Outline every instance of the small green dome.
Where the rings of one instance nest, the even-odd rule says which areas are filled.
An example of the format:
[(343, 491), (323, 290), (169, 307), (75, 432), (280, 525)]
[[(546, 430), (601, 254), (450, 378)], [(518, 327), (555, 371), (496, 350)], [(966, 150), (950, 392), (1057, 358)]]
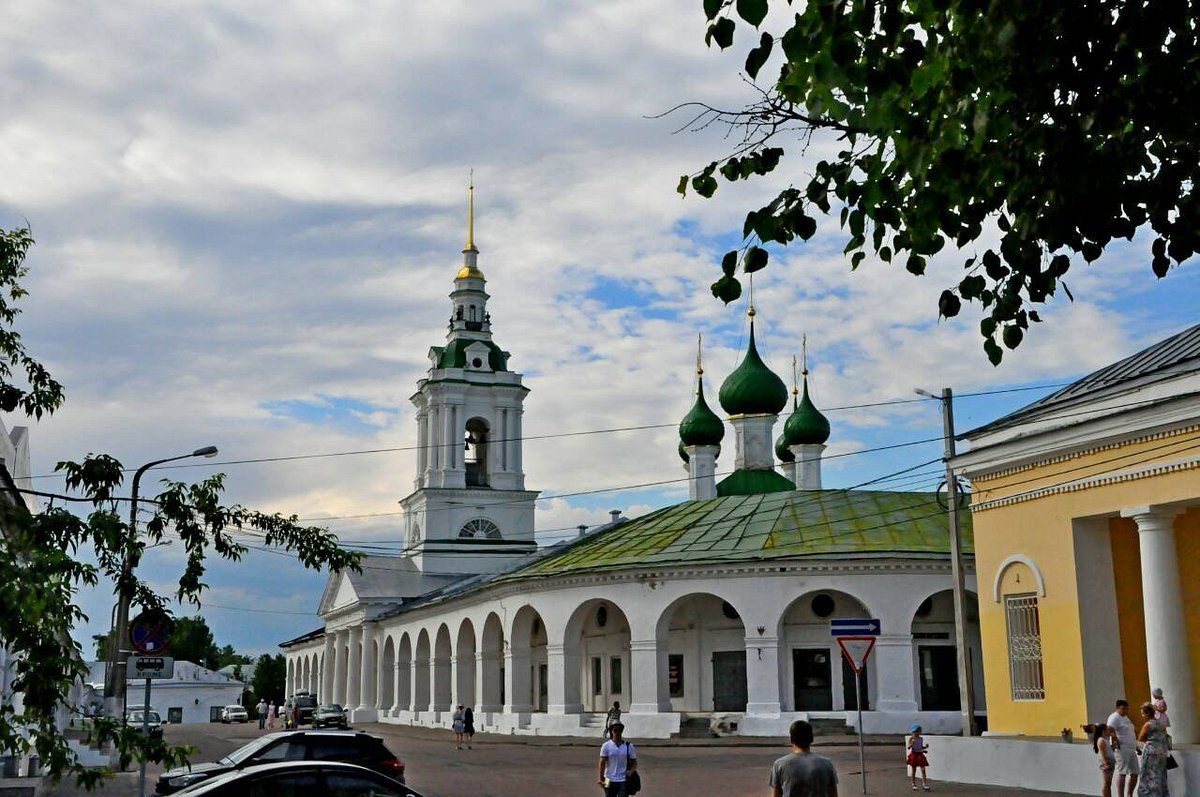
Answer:
[(795, 457), (788, 446), (785, 435), (781, 434), (776, 440), (774, 449), (777, 457), (782, 463), (790, 463), (795, 461)]
[(805, 378), (802, 398), (799, 404), (785, 422), (783, 436), (787, 446), (807, 444), (824, 444), (830, 436), (831, 429), (829, 421), (815, 406), (810, 399), (807, 384), (807, 378)]
[(725, 435), (725, 428), (723, 422), (709, 407), (704, 399), (702, 378), (699, 383), (696, 401), (679, 425), (679, 433), (682, 446), (719, 445)]
[(686, 464), (690, 462), (690, 457), (687, 452), (685, 448), (685, 444), (681, 441), (678, 446), (678, 453), (682, 461)]
[(745, 357), (735, 370), (726, 378), (719, 391), (719, 402), (728, 415), (778, 414), (786, 405), (788, 392), (784, 383), (762, 360), (757, 351), (752, 321), (748, 349)]

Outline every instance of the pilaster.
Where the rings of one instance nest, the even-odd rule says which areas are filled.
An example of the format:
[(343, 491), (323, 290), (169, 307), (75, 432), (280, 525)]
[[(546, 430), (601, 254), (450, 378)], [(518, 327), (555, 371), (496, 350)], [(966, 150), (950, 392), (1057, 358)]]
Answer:
[(655, 639), (630, 641), (631, 698), (629, 712), (633, 714), (651, 714), (671, 711), (668, 681), (668, 651), (664, 649), (660, 650)]

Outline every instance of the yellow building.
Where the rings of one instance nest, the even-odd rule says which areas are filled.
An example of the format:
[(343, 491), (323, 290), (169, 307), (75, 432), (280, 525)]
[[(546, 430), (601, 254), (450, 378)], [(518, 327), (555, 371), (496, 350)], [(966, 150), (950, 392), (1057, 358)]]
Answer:
[(1200, 329), (1198, 325), (1082, 379), (1052, 395), (967, 434), (971, 450), (953, 460), (957, 471), (971, 480), (982, 649), (990, 733), (1056, 737), (1062, 729), (1105, 720), (1117, 698), (1126, 698), (1136, 710), (1156, 686), (1165, 690), (1175, 743), (1200, 743), (1195, 697), (1200, 687), (1200, 593)]

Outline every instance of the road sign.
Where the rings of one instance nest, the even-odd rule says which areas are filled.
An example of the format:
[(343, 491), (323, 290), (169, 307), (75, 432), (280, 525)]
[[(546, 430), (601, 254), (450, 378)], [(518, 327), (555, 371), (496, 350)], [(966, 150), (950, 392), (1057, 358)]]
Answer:
[(153, 611), (144, 611), (131, 621), (129, 628), (129, 637), (134, 650), (141, 654), (152, 655), (161, 655), (170, 649), (171, 618), (164, 613)]
[(838, 637), (837, 641), (844, 655), (856, 674), (861, 674), (865, 668), (867, 659), (873, 649), (876, 639), (873, 635), (865, 637)]
[(145, 679), (149, 680), (168, 679), (173, 678), (174, 659), (170, 657), (156, 656), (137, 656), (128, 658), (127, 677), (133, 679)]
[(831, 635), (835, 637), (852, 636), (878, 636), (881, 632), (881, 621), (876, 618), (839, 618), (830, 620)]

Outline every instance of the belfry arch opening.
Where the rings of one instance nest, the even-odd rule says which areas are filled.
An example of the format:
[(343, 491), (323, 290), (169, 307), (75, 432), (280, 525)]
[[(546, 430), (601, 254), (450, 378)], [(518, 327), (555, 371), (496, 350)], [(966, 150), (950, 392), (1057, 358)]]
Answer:
[(466, 487), (490, 487), (488, 468), (488, 452), (490, 427), (483, 418), (474, 417), (467, 421), (465, 429), (465, 439), (464, 443), (465, 453), (464, 458)]

